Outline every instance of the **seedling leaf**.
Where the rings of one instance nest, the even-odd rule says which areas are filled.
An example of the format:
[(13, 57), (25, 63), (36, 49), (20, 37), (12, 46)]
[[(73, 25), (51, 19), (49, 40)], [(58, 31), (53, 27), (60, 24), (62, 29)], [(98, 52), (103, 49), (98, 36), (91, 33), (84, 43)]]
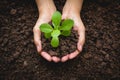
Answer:
[(42, 23), (44, 24), (41, 24), (39, 28), (40, 28), (41, 31), (45, 33), (49, 33), (53, 31), (53, 28), (51, 27), (52, 26), (47, 23)]
[(52, 26), (47, 23), (45, 23), (41, 24), (39, 28), (40, 28), (41, 32), (43, 32), (45, 37), (45, 38), (49, 38), (52, 37), (51, 43), (52, 47), (58, 47), (59, 45), (59, 36), (61, 35), (65, 36), (69, 36), (71, 32), (71, 30), (74, 24), (74, 21), (70, 19), (67, 19), (63, 21), (61, 21), (61, 13), (57, 11), (53, 14), (52, 19)]
[(70, 36), (71, 31), (70, 30), (68, 31), (62, 31), (61, 34), (65, 36)]
[(72, 26), (74, 25), (74, 21), (70, 19), (66, 19), (68, 20), (64, 20), (62, 23), (61, 27), (59, 27), (60, 30), (64, 30), (68, 31), (71, 30)]
[(57, 37), (53, 37), (51, 41), (52, 48), (53, 47), (58, 47), (59, 43), (59, 38)]
[(50, 38), (51, 37), (51, 33), (46, 33), (44, 34), (45, 38)]
[(53, 30), (53, 32), (51, 34), (52, 37), (57, 37), (62, 33), (58, 30)]
[(52, 19), (52, 23), (55, 29), (58, 29), (59, 26), (61, 21), (61, 13), (57, 11), (53, 14)]

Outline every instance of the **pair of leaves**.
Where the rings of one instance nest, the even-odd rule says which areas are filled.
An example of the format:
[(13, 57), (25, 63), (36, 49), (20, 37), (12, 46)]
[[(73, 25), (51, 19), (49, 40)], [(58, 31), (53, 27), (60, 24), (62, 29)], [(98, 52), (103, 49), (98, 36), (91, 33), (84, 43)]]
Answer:
[(65, 36), (69, 36), (71, 32), (71, 29), (74, 24), (73, 20), (69, 19), (64, 20), (61, 24), (61, 13), (57, 11), (53, 14), (52, 19), (52, 23), (53, 27), (47, 23), (44, 23), (40, 25), (40, 28), (41, 32), (44, 32), (45, 37), (48, 38), (52, 37), (51, 44), (53, 47), (57, 47), (59, 44), (59, 35), (61, 35), (61, 34)]
[(43, 24), (41, 24), (40, 29), (43, 33), (44, 32), (45, 37), (48, 38), (52, 37), (51, 44), (53, 47), (57, 47), (59, 44), (59, 40), (58, 36), (62, 33), (57, 29), (55, 30), (51, 27), (52, 26), (46, 23)]
[(57, 47), (59, 44), (59, 38), (58, 38), (61, 33), (59, 30), (53, 30), (53, 32), (51, 34), (52, 37), (51, 44), (53, 47)]
[(67, 20), (64, 20), (59, 28), (60, 30), (64, 30), (67, 31), (71, 30), (72, 26), (73, 28), (74, 21), (70, 19), (65, 19)]
[(57, 11), (53, 14), (52, 19), (52, 23), (55, 29), (58, 29), (60, 25), (61, 21), (61, 13)]
[(61, 34), (65, 36), (69, 36), (71, 32), (71, 30), (74, 24), (74, 21), (70, 19), (66, 19), (68, 20), (64, 20), (62, 23), (61, 27), (58, 29), (62, 30), (62, 33)]
[(61, 19), (61, 13), (57, 11), (53, 14), (52, 19), (52, 23), (55, 29), (58, 29), (59, 27), (59, 30), (68, 30), (66, 31), (71, 30), (72, 27), (74, 23), (74, 21), (70, 19), (67, 19), (63, 21), (61, 26), (60, 27)]
[(44, 23), (40, 25), (40, 29), (43, 33), (44, 31), (45, 38), (50, 38), (51, 37), (51, 33), (53, 30), (53, 28), (51, 27), (52, 26), (47, 23)]

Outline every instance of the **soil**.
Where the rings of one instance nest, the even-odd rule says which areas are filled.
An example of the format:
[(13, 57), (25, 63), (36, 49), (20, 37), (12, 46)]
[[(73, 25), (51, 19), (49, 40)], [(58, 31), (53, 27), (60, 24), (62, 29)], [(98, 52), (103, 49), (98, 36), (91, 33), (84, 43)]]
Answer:
[(61, 58), (62, 57), (73, 52), (77, 49), (77, 44), (76, 43), (78, 42), (78, 38), (77, 31), (73, 31), (72, 29), (70, 36), (62, 36), (64, 35), (59, 36), (59, 46), (55, 48), (51, 46), (50, 41), (51, 41), (51, 37), (50, 39), (46, 39), (42, 34), (42, 49), (43, 47), (42, 51), (48, 52), (51, 56), (57, 56)]
[[(83, 51), (74, 59), (68, 61), (64, 63), (59, 63), (49, 62), (42, 58), (38, 52), (37, 54), (37, 51), (33, 41), (33, 34), (32, 29), (36, 22), (38, 17), (38, 13), (37, 8), (35, 2), (35, 0), (2, 0), (4, 1), (0, 1), (0, 80), (119, 80), (120, 78), (120, 35), (119, 37), (120, 31), (120, 10), (120, 1), (118, 0), (84, 0), (83, 8), (82, 9), (81, 13), (81, 17), (83, 21), (86, 28), (86, 42), (84, 46)], [(65, 2), (65, 0), (55, 0), (55, 3), (58, 9), (58, 10), (62, 11), (62, 8)]]

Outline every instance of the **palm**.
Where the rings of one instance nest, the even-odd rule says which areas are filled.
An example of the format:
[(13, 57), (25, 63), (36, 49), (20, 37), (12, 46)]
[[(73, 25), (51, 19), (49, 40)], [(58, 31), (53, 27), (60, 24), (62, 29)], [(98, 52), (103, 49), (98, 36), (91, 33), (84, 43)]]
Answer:
[(85, 28), (83, 23), (81, 19), (79, 14), (74, 13), (70, 14), (63, 14), (62, 18), (63, 16), (63, 19), (70, 18), (68, 19), (73, 19), (74, 21), (74, 25), (73, 29), (78, 32), (79, 37), (78, 38), (77, 49), (73, 52), (68, 55), (67, 55), (63, 57), (62, 57), (61, 61), (64, 62), (68, 60), (68, 59), (72, 59), (76, 57), (80, 52), (81, 50), (82, 52), (82, 48), (84, 44), (85, 38)]
[(39, 26), (43, 23), (49, 23), (51, 21), (52, 13), (55, 13), (53, 12), (50, 14), (46, 13), (48, 14), (42, 14), (44, 15), (41, 14), (37, 21), (35, 26), (33, 30), (34, 34), (34, 41), (37, 47), (37, 51), (39, 52), (41, 56), (45, 58), (46, 60), (51, 61), (53, 60), (55, 62), (61, 61), (60, 60), (58, 57), (54, 56), (53, 57), (49, 55), (49, 53), (42, 51), (40, 50), (42, 50), (41, 39), (41, 33), (39, 29)]

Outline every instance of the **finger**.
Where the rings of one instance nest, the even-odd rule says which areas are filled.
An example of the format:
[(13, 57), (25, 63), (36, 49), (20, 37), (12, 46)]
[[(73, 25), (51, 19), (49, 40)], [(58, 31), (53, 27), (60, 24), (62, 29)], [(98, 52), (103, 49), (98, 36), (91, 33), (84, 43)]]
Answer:
[(69, 59), (72, 59), (76, 57), (79, 53), (79, 51), (77, 50), (73, 52), (74, 53), (69, 54)]
[(41, 34), (39, 29), (35, 27), (33, 28), (34, 38), (34, 42), (37, 48), (37, 51), (40, 52), (42, 48), (41, 44), (40, 35)]
[(41, 42), (41, 38), (40, 40), (41, 36), (41, 33), (39, 29), (39, 27), (43, 22), (44, 24), (44, 20), (43, 20), (40, 18), (39, 18), (36, 23), (33, 29), (34, 37), (34, 42), (37, 48), (37, 51), (40, 52), (41, 52), (42, 47)]
[(74, 25), (73, 30), (77, 31), (78, 29), (79, 28), (75, 26)]
[(62, 16), (62, 20), (66, 19), (67, 18), (67, 14), (63, 14)]
[(53, 56), (52, 59), (55, 63), (59, 62), (60, 60), (61, 59), (55, 56)]
[(61, 62), (65, 62), (69, 59), (69, 55), (65, 55), (67, 56), (63, 56), (61, 60)]
[(46, 59), (48, 61), (52, 61), (52, 57), (46, 52), (42, 52), (40, 53), (42, 57)]
[(79, 29), (78, 28), (78, 32), (79, 36), (78, 39), (77, 47), (79, 51), (82, 51), (82, 48), (85, 42), (85, 29), (83, 28)]

